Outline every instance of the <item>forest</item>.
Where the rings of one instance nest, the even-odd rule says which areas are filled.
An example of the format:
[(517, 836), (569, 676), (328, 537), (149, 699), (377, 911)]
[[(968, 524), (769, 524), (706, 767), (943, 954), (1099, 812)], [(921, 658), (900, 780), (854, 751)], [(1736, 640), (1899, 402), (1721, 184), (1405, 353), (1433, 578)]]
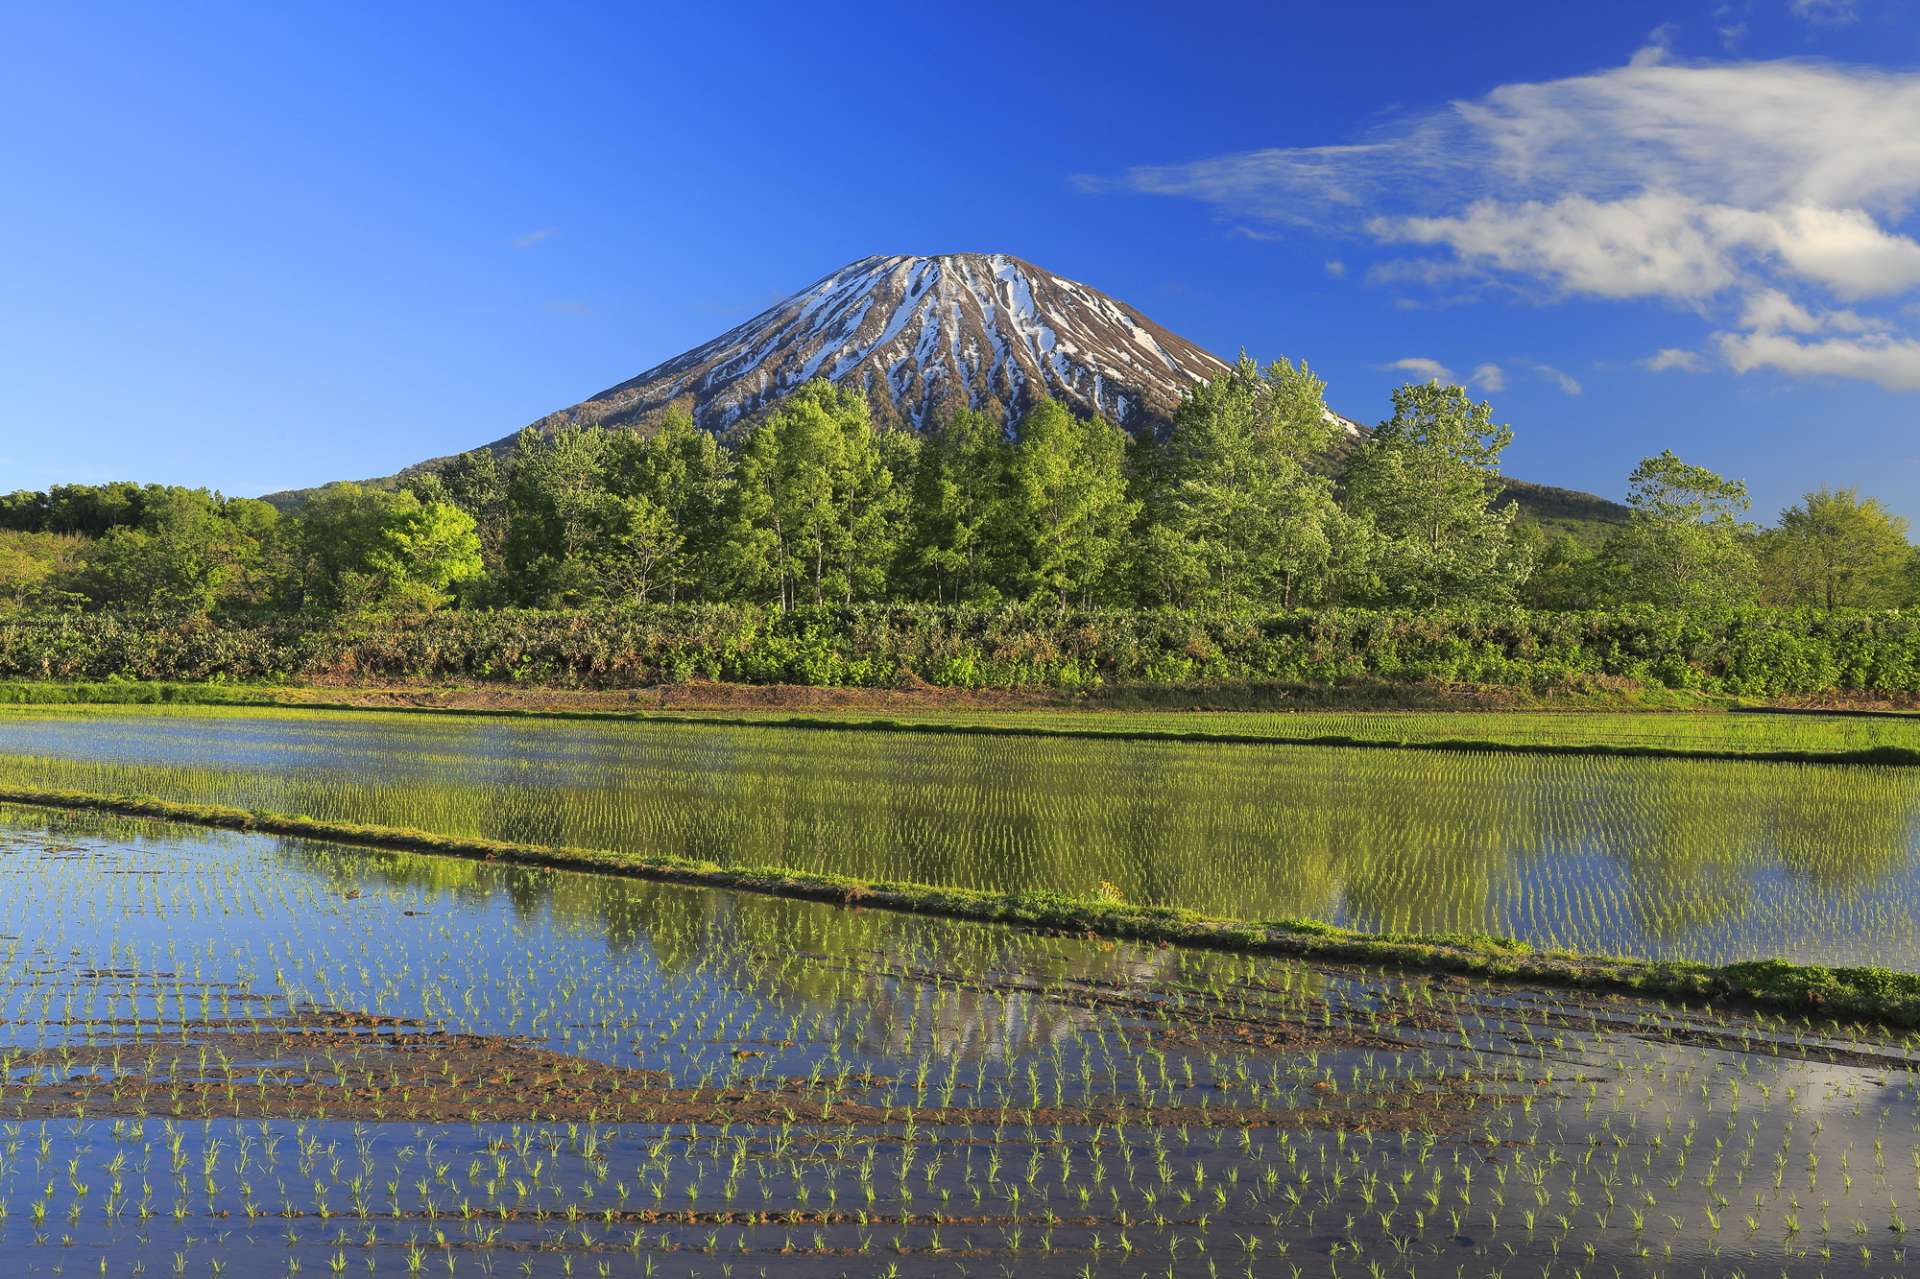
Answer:
[(507, 608), (565, 610), (700, 603), (758, 604), (783, 612), (805, 606), (887, 604), (1172, 610), (1230, 616), (1305, 608), (1439, 609), (1496, 604), (1559, 612), (1643, 605), (1682, 610), (1737, 606), (1893, 609), (1920, 601), (1920, 564), (1903, 519), (1852, 489), (1811, 491), (1766, 527), (1753, 521), (1745, 485), (1667, 453), (1644, 459), (1628, 478), (1625, 522), (1553, 532), (1501, 495), (1500, 460), (1514, 433), (1459, 387), (1410, 383), (1393, 392), (1393, 415), (1357, 442), (1326, 412), (1322, 384), (1304, 364), (1247, 360), (1189, 394), (1163, 430), (1139, 437), (1043, 400), (1012, 429), (977, 411), (957, 410), (921, 434), (876, 424), (859, 393), (814, 381), (751, 426), (720, 439), (674, 409), (645, 431), (579, 425), (523, 432), (510, 452), (476, 450), (409, 473), (394, 485), (332, 483), (287, 509), (198, 489), (128, 483), (67, 485), (0, 496), (0, 609), (18, 616), (118, 608), (185, 617), (373, 618)]

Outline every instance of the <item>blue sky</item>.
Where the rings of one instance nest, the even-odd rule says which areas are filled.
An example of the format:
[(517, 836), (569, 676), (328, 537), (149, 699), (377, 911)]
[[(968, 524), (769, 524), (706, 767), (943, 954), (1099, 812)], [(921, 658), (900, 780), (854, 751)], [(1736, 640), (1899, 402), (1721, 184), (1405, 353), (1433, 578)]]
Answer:
[(1766, 517), (1815, 484), (1856, 485), (1920, 519), (1920, 0), (1276, 5), (675, 6), (64, 5), (0, 3), (0, 489), (123, 477), (207, 485), (241, 494), (367, 475), (488, 441), (692, 346), (846, 262), (873, 252), (1008, 251), (1105, 290), (1212, 350), (1309, 359), (1341, 413), (1378, 421), (1394, 383), (1442, 372), (1475, 382), (1517, 432), (1505, 469), (1531, 479), (1617, 495), (1635, 459), (1663, 448), (1748, 480)]

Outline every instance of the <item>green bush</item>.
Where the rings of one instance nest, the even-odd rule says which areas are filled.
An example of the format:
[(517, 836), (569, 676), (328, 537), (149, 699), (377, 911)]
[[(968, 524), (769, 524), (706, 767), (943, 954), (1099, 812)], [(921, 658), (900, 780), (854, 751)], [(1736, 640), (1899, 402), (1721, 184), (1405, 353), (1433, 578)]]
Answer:
[(0, 619), (0, 677), (37, 680), (270, 681), (317, 678), (488, 681), (619, 688), (707, 679), (740, 682), (884, 687), (916, 682), (967, 688), (1259, 682), (1325, 687), (1355, 680), (1440, 681), (1546, 688), (1602, 679), (1744, 695), (1920, 692), (1920, 614), (1751, 610), (1678, 614), (1642, 608), (1576, 613), (1504, 610), (1428, 612), (1329, 610), (1246, 615), (1202, 615), (1169, 611), (1061, 611), (1047, 607), (826, 606), (781, 614), (750, 604), (583, 611), (451, 611), (411, 620), (171, 619), (135, 612), (16, 614)]

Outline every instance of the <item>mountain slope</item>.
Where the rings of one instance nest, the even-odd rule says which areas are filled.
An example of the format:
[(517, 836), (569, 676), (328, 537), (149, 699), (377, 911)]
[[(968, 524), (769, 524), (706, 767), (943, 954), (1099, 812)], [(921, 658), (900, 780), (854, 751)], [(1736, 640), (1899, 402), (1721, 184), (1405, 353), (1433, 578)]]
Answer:
[(926, 257), (876, 256), (852, 262), (717, 338), (546, 419), (543, 423), (637, 424), (675, 401), (686, 401), (701, 426), (723, 432), (816, 376), (864, 389), (879, 411), (915, 428), (927, 426), (942, 408), (963, 404), (1014, 420), (1042, 396), (1062, 401), (1082, 414), (1098, 413), (1133, 431), (1166, 418), (1186, 388), (1225, 369), (1223, 361), (1105, 294), (1005, 254), (957, 254)]

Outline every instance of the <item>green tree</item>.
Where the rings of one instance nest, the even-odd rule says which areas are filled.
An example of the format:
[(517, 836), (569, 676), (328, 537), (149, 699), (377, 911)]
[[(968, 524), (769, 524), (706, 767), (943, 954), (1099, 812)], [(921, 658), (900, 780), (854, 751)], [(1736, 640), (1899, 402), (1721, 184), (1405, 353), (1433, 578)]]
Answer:
[(867, 402), (858, 394), (818, 380), (801, 387), (749, 433), (740, 453), (726, 536), (727, 558), (739, 587), (790, 608), (800, 604), (882, 597), (898, 543), (904, 500), (889, 459), (905, 456), (904, 441), (884, 445), (872, 426)]
[(608, 495), (603, 468), (610, 433), (599, 427), (562, 426), (547, 435), (530, 426), (517, 437), (511, 474), (506, 487), (506, 526), (503, 555), (508, 595), (522, 604), (551, 606), (578, 603), (591, 594), (585, 554), (603, 524), (603, 508)]
[(1515, 509), (1493, 507), (1500, 454), (1512, 440), (1511, 428), (1493, 423), (1490, 403), (1475, 404), (1459, 386), (1403, 385), (1393, 393), (1395, 413), (1357, 450), (1347, 473), (1348, 511), (1371, 522), (1377, 534), (1377, 571), (1381, 593), (1394, 602), (1436, 605), (1456, 601), (1508, 600), (1532, 570), (1525, 546), (1517, 545), (1510, 532)]
[(656, 509), (654, 514), (623, 505), (621, 513), (608, 513), (622, 529), (648, 531), (646, 541), (661, 553), (647, 589), (674, 603), (683, 598), (714, 598), (720, 595), (724, 571), (723, 547), (733, 459), (709, 431), (701, 429), (682, 406), (668, 409), (651, 433), (619, 432), (609, 443), (605, 467), (609, 491), (623, 503), (641, 499)]
[(79, 535), (15, 530), (0, 525), (0, 612), (35, 607), (59, 606), (82, 602), (74, 593), (63, 588), (63, 583), (70, 583), (80, 571), (91, 544)]
[(1331, 480), (1316, 470), (1340, 434), (1325, 408), (1323, 381), (1281, 359), (1263, 370), (1244, 355), (1234, 368), (1191, 391), (1176, 410), (1166, 436), (1147, 452), (1141, 557), (1152, 594), (1169, 602), (1224, 607), (1289, 606), (1323, 593), (1340, 523)]
[(1629, 523), (1611, 535), (1602, 550), (1598, 567), (1610, 598), (1677, 608), (1729, 605), (1752, 599), (1757, 586), (1757, 568), (1749, 537), (1737, 518), (1751, 507), (1745, 485), (1679, 459), (1670, 450), (1643, 460), (1629, 477)]
[(646, 605), (656, 593), (684, 581), (679, 558), (685, 541), (666, 509), (644, 494), (624, 497), (609, 495), (599, 509), (599, 533), (586, 555), (588, 573), (595, 595), (609, 601)]
[(258, 512), (264, 504), (249, 501), (240, 511), (240, 522), (224, 518), (222, 500), (204, 490), (151, 486), (141, 494), (139, 524), (108, 527), (77, 576), (80, 590), (98, 603), (201, 614), (244, 595), (249, 567), (258, 561), (261, 541), (253, 530), (266, 528), (272, 521)]
[(483, 448), (456, 455), (437, 467), (411, 476), (405, 486), (423, 503), (448, 502), (466, 512), (474, 521), (486, 578), (498, 583), (505, 578), (505, 547), (507, 531), (507, 485), (511, 467), (494, 450)]
[(475, 522), (470, 514), (448, 501), (423, 502), (411, 491), (388, 493), (351, 483), (335, 483), (317, 492), (299, 512), (291, 545), (291, 561), (301, 605), (333, 612), (431, 609), (445, 602), (453, 588), (478, 580), (484, 571)]
[(384, 535), (390, 496), (357, 483), (339, 482), (327, 485), (311, 495), (297, 513), (291, 535), (288, 600), (296, 606), (334, 612), (346, 607), (350, 575), (364, 574)]
[(1907, 520), (1888, 511), (1876, 498), (1861, 499), (1856, 489), (1822, 489), (1805, 494), (1802, 503), (1783, 510), (1777, 527), (1762, 538), (1761, 565), (1768, 600), (1779, 604), (1871, 608), (1897, 607), (1911, 601), (1909, 575), (1916, 553), (1907, 536)]
[(904, 590), (921, 598), (943, 603), (991, 603), (1001, 598), (1005, 556), (999, 535), (1005, 523), (1011, 452), (1005, 429), (997, 419), (971, 408), (958, 410), (927, 433), (911, 476), (911, 495), (899, 577)]
[(1079, 418), (1055, 401), (1042, 400), (1025, 416), (1010, 460), (1007, 511), (1008, 539), (1018, 565), (1015, 582), (1028, 596), (1053, 598), (1064, 608), (1071, 600), (1088, 604), (1111, 594), (1124, 567), (1129, 536), (1140, 505), (1127, 494), (1127, 436), (1117, 427), (1099, 417)]
[(1516, 522), (1515, 537), (1535, 566), (1521, 590), (1522, 601), (1530, 607), (1558, 611), (1583, 609), (1601, 602), (1597, 551), (1572, 533), (1549, 534), (1543, 526), (1530, 520)]
[(358, 593), (382, 608), (429, 611), (449, 601), (453, 589), (484, 577), (484, 565), (476, 523), (471, 514), (450, 502), (421, 502), (412, 493), (402, 493), (388, 498), (386, 517), (378, 540), (367, 559), (367, 581)]

